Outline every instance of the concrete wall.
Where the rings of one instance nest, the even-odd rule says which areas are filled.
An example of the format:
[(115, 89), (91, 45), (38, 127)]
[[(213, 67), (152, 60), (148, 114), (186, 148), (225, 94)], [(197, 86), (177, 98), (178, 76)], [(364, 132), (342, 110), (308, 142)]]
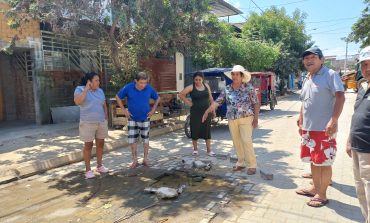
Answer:
[[(16, 49), (22, 48), (30, 50), (32, 58), (33, 64), (32, 82), (25, 85), (22, 80), (18, 81), (21, 86), (27, 86), (26, 89), (21, 89), (21, 92), (18, 92), (18, 95), (26, 95), (26, 98), (20, 100), (26, 101), (26, 104), (33, 100), (32, 111), (33, 114), (30, 113), (25, 115), (23, 111), (20, 113), (28, 119), (32, 117), (38, 124), (48, 123), (50, 119), (50, 112), (47, 103), (45, 104), (48, 100), (47, 88), (43, 85), (48, 83), (43, 73), (41, 43), (41, 38), (40, 25), (39, 21), (31, 21), (23, 25), (17, 29), (11, 29), (7, 24), (10, 18), (5, 17), (4, 13), (9, 9), (9, 5), (3, 1), (0, 1), (0, 48), (8, 46), (13, 37), (17, 35), (16, 42)], [(6, 97), (5, 92), (10, 93), (3, 89), (3, 97), (4, 105), (7, 105), (6, 112), (6, 119), (9, 120), (14, 118), (12, 110), (12, 105)], [(0, 74), (3, 73), (5, 77), (3, 81), (5, 85), (10, 86), (15, 83), (15, 79), (12, 83), (10, 79), (12, 78), (5, 74), (11, 69), (10, 63), (7, 67), (0, 67)], [(28, 96), (34, 97), (31, 100)], [(31, 86), (32, 92), (30, 89)]]
[(1, 69), (0, 72), (0, 77), (1, 85), (3, 96), (3, 100), (4, 120), (16, 120), (17, 118), (16, 105), (16, 97), (17, 99), (16, 90), (16, 76), (11, 72), (10, 57), (5, 55), (0, 54), (0, 65)]

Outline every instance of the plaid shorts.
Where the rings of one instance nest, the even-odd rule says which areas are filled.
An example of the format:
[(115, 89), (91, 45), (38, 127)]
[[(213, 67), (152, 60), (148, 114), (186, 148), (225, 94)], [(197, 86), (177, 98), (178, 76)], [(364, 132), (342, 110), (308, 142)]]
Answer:
[(131, 119), (128, 120), (128, 143), (131, 144), (138, 142), (139, 135), (140, 135), (143, 141), (143, 143), (148, 144), (149, 142), (149, 136), (150, 124), (150, 120), (149, 118), (144, 121), (135, 121)]
[(303, 162), (307, 162), (311, 163), (316, 166), (331, 166), (333, 163), (336, 156), (337, 147), (336, 146), (336, 141), (334, 138), (330, 138), (326, 136), (325, 132), (317, 131), (307, 131), (303, 130), (301, 137), (301, 158)]

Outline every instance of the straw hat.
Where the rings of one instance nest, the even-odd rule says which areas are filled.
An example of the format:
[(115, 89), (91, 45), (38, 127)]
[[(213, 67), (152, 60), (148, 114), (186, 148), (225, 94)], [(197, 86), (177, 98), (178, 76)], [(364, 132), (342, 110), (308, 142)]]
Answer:
[(370, 60), (370, 46), (368, 46), (366, 47), (360, 51), (359, 56), (359, 62), (365, 61), (366, 60)]
[(242, 82), (246, 83), (250, 81), (251, 77), (251, 73), (246, 70), (243, 66), (239, 65), (234, 65), (234, 66), (231, 71), (227, 72), (225, 72), (225, 75), (231, 79), (232, 79), (231, 74), (233, 72), (240, 72), (244, 75), (243, 76)]

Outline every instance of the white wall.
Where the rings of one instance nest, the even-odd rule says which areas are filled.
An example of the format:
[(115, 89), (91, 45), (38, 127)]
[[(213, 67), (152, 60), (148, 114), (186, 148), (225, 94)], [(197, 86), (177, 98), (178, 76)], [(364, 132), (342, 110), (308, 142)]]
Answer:
[(185, 62), (183, 54), (179, 52), (176, 52), (176, 90), (179, 91), (183, 90), (184, 86), (184, 75), (185, 69), (184, 64)]

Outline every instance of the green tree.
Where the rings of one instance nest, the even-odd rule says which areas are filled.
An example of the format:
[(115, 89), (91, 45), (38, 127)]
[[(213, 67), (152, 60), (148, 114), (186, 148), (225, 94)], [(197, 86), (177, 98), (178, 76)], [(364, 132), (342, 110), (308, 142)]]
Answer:
[(53, 32), (58, 32), (70, 35), (78, 35), (77, 31), (81, 24), (90, 24), (89, 28), (91, 28), (99, 39), (104, 42), (117, 73), (115, 81), (122, 81), (131, 75), (132, 72), (137, 69), (137, 60), (139, 57), (152, 56), (158, 53), (166, 55), (171, 54), (176, 51), (184, 52), (193, 50), (201, 45), (201, 40), (200, 36), (207, 34), (210, 30), (207, 26), (207, 16), (209, 12), (209, 0), (88, 0), (70, 1), (72, 0), (6, 0), (13, 8), (6, 14), (13, 19), (10, 25), (15, 28), (21, 24), (32, 19), (36, 19), (51, 24)]
[(279, 9), (275, 7), (273, 7), (260, 14), (253, 12), (243, 26), (242, 33), (243, 38), (250, 40), (259, 40), (279, 45), (281, 50), (279, 57), (274, 66), (274, 69), (276, 73), (284, 78), (287, 75), (291, 73), (298, 73), (301, 67), (301, 60), (300, 56), (302, 52), (313, 44), (310, 39), (312, 38), (305, 33), (305, 25), (304, 20), (306, 16), (305, 14), (300, 12), (298, 9), (294, 11), (292, 16), (289, 16), (284, 8)]
[(365, 9), (362, 11), (362, 15), (356, 22), (352, 27), (352, 31), (349, 36), (349, 40), (353, 42), (359, 43), (360, 42), (362, 47), (364, 47), (370, 45), (370, 0), (363, 0), (366, 5)]
[(203, 44), (199, 51), (195, 52), (195, 61), (196, 65), (203, 68), (216, 67), (230, 67), (236, 64), (244, 65), (249, 71), (256, 71), (271, 70), (279, 54), (280, 48), (278, 45), (273, 45), (273, 44), (257, 40), (249, 40), (241, 38), (236, 38), (233, 27), (229, 24), (219, 21), (214, 17), (212, 21), (214, 31), (209, 35), (204, 38)]

